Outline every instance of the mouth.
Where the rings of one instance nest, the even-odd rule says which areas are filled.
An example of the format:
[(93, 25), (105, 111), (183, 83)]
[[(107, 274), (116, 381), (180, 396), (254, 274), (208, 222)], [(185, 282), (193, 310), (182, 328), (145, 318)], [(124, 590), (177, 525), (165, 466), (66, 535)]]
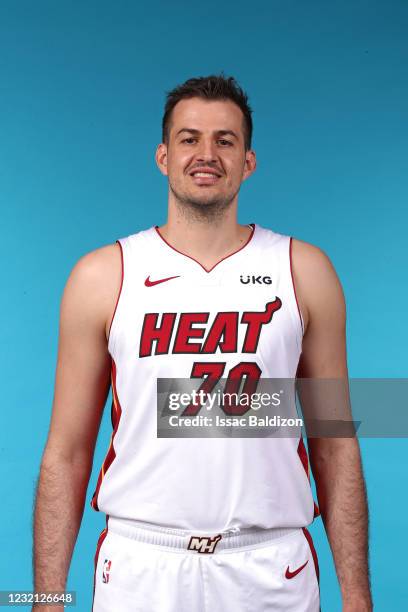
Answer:
[(222, 177), (218, 173), (211, 171), (202, 171), (196, 170), (189, 174), (195, 184), (200, 185), (213, 185)]

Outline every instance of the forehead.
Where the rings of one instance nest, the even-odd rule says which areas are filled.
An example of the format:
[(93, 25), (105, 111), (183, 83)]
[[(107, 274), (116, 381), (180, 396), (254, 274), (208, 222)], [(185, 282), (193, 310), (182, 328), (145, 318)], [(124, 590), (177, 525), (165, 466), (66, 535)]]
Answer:
[(201, 131), (213, 131), (230, 129), (239, 133), (242, 129), (244, 116), (240, 108), (233, 102), (229, 100), (205, 100), (198, 98), (192, 98), (190, 99), (184, 99), (177, 103), (173, 110), (171, 120), (171, 127), (172, 131), (182, 128), (186, 128), (197, 129)]

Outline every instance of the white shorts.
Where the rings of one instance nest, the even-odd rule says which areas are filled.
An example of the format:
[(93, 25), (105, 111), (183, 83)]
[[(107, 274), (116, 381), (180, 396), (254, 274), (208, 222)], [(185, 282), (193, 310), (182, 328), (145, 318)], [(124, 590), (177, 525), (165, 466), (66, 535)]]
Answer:
[(95, 557), (94, 590), (92, 612), (273, 612), (319, 612), (319, 574), (317, 559), (311, 536), (305, 528), (287, 529), (254, 529), (230, 530), (216, 534), (205, 534), (161, 527), (134, 521), (107, 517), (107, 526), (99, 536)]

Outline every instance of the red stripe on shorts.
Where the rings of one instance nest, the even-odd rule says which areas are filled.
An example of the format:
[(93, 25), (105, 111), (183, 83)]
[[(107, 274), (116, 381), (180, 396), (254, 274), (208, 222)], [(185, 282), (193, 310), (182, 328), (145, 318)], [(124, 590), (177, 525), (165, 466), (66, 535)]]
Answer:
[(312, 537), (309, 532), (304, 526), (302, 530), (310, 547), (313, 559), (317, 578), (317, 579), (319, 583), (320, 578), (319, 567), (317, 555), (312, 538)]
[(92, 609), (93, 611), (94, 603), (95, 592), (96, 580), (96, 572), (98, 561), (99, 553), (103, 542), (108, 534), (108, 515), (106, 515), (106, 526), (99, 536), (97, 544), (96, 551), (94, 558), (94, 573), (93, 588)]

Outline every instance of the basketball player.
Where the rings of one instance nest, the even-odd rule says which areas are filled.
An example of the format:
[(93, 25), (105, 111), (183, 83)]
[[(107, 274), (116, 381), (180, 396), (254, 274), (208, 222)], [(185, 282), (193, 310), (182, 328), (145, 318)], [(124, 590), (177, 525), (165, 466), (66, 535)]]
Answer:
[[(301, 438), (157, 436), (157, 379), (197, 379), (197, 386), (219, 378), (231, 382), (247, 378), (347, 378), (345, 338), (345, 305), (341, 286), (330, 260), (319, 248), (256, 224), (240, 225), (237, 221), (238, 192), (243, 181), (253, 175), (257, 160), (251, 147), (252, 121), (247, 96), (233, 78), (219, 76), (191, 79), (168, 93), (163, 122), (162, 143), (157, 147), (156, 162), (169, 184), (167, 223), (133, 233), (82, 257), (74, 267), (63, 292), (54, 402), (49, 434), (42, 461), (35, 509), (34, 562), (36, 591), (63, 590), (81, 520), (101, 415), (111, 385), (112, 389), (112, 435), (91, 502), (93, 509), (106, 513), (106, 525), (96, 545), (92, 608), (94, 612), (317, 612), (320, 606), (318, 562), (307, 526), (320, 511), (332, 549), (343, 600), (343, 612), (372, 611), (367, 562), (367, 505), (358, 444), (355, 438), (309, 438), (309, 450), (319, 506), (314, 502), (310, 486), (307, 451)], [(271, 218), (279, 212), (271, 206)]]

